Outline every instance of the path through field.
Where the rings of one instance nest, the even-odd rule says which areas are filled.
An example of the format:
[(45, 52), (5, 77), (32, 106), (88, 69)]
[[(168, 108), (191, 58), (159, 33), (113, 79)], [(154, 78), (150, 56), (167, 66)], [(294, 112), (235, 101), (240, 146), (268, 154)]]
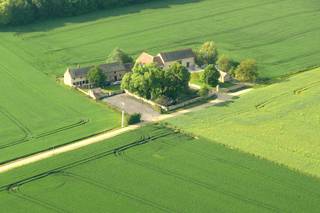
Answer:
[[(0, 165), (0, 174), (22, 166), (26, 165), (52, 157), (56, 155), (60, 154), (74, 150), (93, 144), (106, 140), (124, 133), (138, 128), (146, 124), (147, 122), (138, 125), (134, 125), (130, 126), (124, 128), (111, 131), (95, 136), (83, 140), (77, 141), (77, 142), (56, 148), (23, 158), (10, 162)], [(217, 99), (193, 108), (188, 109), (175, 112), (171, 114), (161, 115), (153, 119), (153, 122), (158, 122), (166, 119), (175, 117), (184, 114), (197, 111), (206, 108), (219, 104), (221, 104), (230, 101), (233, 97), (237, 97), (252, 90), (250, 88), (245, 90), (239, 91), (234, 93), (226, 94), (219, 94)]]

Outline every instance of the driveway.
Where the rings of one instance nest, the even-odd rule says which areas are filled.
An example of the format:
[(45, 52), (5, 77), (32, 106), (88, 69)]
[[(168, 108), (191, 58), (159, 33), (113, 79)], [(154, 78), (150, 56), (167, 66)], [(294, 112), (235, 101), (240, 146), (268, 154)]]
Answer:
[(103, 99), (103, 102), (105, 102), (111, 105), (120, 109), (122, 109), (123, 108), (122, 103), (124, 103), (124, 111), (129, 114), (138, 113), (142, 114), (142, 120), (147, 121), (152, 121), (157, 118), (160, 114), (159, 112), (155, 111), (152, 107), (133, 98), (126, 94), (122, 94), (114, 96)]

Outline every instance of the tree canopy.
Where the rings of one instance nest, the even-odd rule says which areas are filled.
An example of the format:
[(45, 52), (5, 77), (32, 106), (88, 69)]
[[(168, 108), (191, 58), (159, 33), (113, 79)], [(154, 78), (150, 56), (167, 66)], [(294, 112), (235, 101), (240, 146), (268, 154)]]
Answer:
[(218, 52), (216, 44), (212, 41), (208, 41), (204, 43), (196, 53), (196, 61), (199, 66), (201, 66), (211, 64), (215, 64), (217, 60), (218, 56)]
[(107, 58), (106, 62), (109, 63), (117, 62), (125, 64), (128, 63), (133, 63), (134, 61), (132, 57), (128, 54), (126, 53), (122, 50), (118, 48), (115, 49), (111, 52)]
[(95, 67), (91, 68), (87, 75), (87, 78), (92, 85), (96, 87), (103, 87), (105, 85), (106, 77), (102, 71), (98, 66), (93, 66)]
[(244, 81), (253, 82), (257, 79), (258, 75), (258, 68), (255, 60), (251, 59), (248, 59), (241, 61), (240, 65), (236, 68), (235, 73), (235, 78), (240, 81)]
[(153, 64), (147, 65), (139, 65), (139, 64), (135, 66), (132, 73), (127, 73), (123, 78), (121, 86), (122, 88), (127, 90), (138, 95), (147, 99), (155, 100), (162, 97), (166, 97), (174, 101), (180, 94), (187, 92), (189, 88), (188, 83), (190, 79), (190, 74), (187, 69), (180, 64), (176, 63), (169, 68), (164, 70)]
[(219, 71), (217, 71), (214, 65), (211, 64), (207, 66), (202, 74), (201, 73), (200, 79), (202, 82), (210, 86), (215, 86), (219, 83), (219, 79), (220, 75)]
[(112, 8), (126, 5), (130, 4), (134, 4), (144, 2), (153, 1), (155, 0), (0, 0), (0, 25), (16, 25), (35, 22), (35, 20), (42, 19), (46, 19), (56, 17), (62, 17), (73, 16), (82, 14), (102, 9)]

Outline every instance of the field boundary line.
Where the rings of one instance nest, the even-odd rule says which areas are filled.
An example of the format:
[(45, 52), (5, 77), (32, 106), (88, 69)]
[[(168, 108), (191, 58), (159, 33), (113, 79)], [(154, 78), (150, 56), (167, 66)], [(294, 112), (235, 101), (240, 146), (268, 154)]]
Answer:
[(62, 146), (41, 152), (25, 157), (20, 158), (0, 165), (0, 173), (4, 173), (14, 169), (20, 167), (43, 160), (57, 155), (75, 150), (93, 144), (97, 143), (102, 142), (107, 139), (109, 139), (122, 134), (139, 128), (143, 126), (148, 123), (158, 122), (184, 114), (197, 111), (208, 107), (224, 103), (229, 101), (233, 99), (233, 97), (238, 97), (243, 94), (247, 93), (253, 89), (251, 88), (232, 93), (224, 93), (218, 94), (218, 98), (214, 100), (196, 107), (189, 109), (182, 110), (169, 114), (161, 115), (152, 121), (150, 122), (145, 122), (135, 125), (129, 126), (124, 128), (112, 130), (105, 133), (99, 134), (95, 136), (84, 139)]
[(83, 147), (100, 142), (104, 141), (105, 140), (133, 130), (138, 128), (144, 124), (142, 123), (143, 124), (130, 126), (120, 129), (113, 130), (105, 133), (76, 142), (63, 146), (42, 152), (41, 152), (37, 154), (22, 158), (0, 165), (0, 173), (3, 173), (19, 167), (33, 163), (39, 161), (67, 152), (82, 148)]

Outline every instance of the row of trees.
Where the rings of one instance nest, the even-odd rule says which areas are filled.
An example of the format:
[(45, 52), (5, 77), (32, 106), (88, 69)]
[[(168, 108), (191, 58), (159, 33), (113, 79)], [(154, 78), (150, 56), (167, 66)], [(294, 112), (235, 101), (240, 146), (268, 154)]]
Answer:
[(175, 63), (167, 69), (163, 69), (153, 64), (144, 66), (139, 64), (135, 66), (132, 73), (128, 73), (123, 77), (122, 81), (121, 88), (129, 91), (147, 99), (156, 101), (160, 103), (168, 105), (169, 101), (175, 101), (181, 94), (185, 94), (189, 91), (189, 87), (190, 73), (185, 67), (178, 63)]
[(46, 19), (56, 17), (60, 17), (73, 16), (82, 14), (97, 10), (117, 7), (125, 5), (151, 1), (155, 0), (0, 0), (0, 25), (17, 25), (21, 24), (30, 23), (38, 19)]
[(218, 80), (220, 76), (219, 72), (216, 68), (217, 65), (218, 69), (229, 74), (236, 79), (240, 81), (246, 81), (253, 82), (257, 80), (258, 74), (258, 68), (255, 60), (251, 59), (243, 59), (240, 63), (225, 55), (219, 56), (217, 47), (213, 41), (209, 41), (204, 43), (199, 49), (200, 50), (195, 51), (196, 57), (196, 63), (201, 67), (206, 67), (203, 73), (200, 78), (201, 81), (211, 86), (215, 86), (218, 84)]

